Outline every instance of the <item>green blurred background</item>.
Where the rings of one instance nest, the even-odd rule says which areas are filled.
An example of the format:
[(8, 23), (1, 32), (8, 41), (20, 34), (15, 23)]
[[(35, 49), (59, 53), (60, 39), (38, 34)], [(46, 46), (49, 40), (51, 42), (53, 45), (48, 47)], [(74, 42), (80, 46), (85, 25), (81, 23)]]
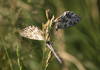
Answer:
[(47, 70), (100, 70), (100, 16), (100, 0), (0, 0), (0, 70), (44, 70), (42, 67), (43, 47), (45, 47), (45, 46), (44, 42), (32, 40), (25, 38), (21, 37), (18, 33), (18, 30), (30, 25), (35, 25), (41, 28), (42, 23), (44, 23), (47, 21), (45, 15), (45, 10), (49, 8), (54, 16), (56, 17), (63, 13), (65, 10), (73, 11), (81, 16), (81, 20), (79, 25), (78, 23), (77, 25), (67, 29), (63, 31), (64, 30), (59, 31), (55, 39), (55, 46), (56, 51), (58, 48), (58, 52), (61, 57), (64, 58), (64, 64), (60, 64), (53, 55), (53, 57), (51, 59), (47, 68)]

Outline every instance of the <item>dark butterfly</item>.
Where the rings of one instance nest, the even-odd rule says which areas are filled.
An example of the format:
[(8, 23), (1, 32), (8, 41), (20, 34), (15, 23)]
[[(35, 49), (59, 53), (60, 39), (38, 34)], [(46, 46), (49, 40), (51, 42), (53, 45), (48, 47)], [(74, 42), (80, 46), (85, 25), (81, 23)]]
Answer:
[[(76, 14), (73, 12), (69, 11), (65, 11), (61, 16), (54, 20), (53, 20), (55, 24), (55, 28), (58, 29), (64, 29), (68, 27), (70, 27), (76, 24), (80, 21), (80, 17)], [(31, 39), (38, 40), (44, 40), (43, 33), (43, 31), (37, 27), (35, 26), (29, 26), (25, 28), (19, 32), (21, 36)]]
[(61, 16), (54, 20), (56, 30), (60, 29), (64, 29), (68, 27), (72, 26), (76, 24), (80, 21), (80, 17), (76, 14), (73, 12), (69, 11), (65, 11)]
[[(70, 11), (65, 11), (67, 12), (64, 12), (61, 16), (54, 20), (54, 16), (50, 21), (48, 21), (47, 25), (49, 22), (49, 24), (46, 28), (45, 32), (51, 31), (48, 29), (52, 28), (53, 22), (56, 30), (60, 29), (64, 29), (68, 27), (72, 26), (76, 24), (80, 21), (80, 17), (76, 14)], [(35, 26), (29, 26), (19, 31), (20, 35), (27, 38), (35, 40), (45, 40), (44, 36), (44, 32), (42, 30)], [(46, 43), (48, 47), (52, 52), (61, 64), (61, 62), (62, 62), (58, 55), (57, 55), (55, 51), (50, 43), (50, 40), (49, 42), (47, 41)]]

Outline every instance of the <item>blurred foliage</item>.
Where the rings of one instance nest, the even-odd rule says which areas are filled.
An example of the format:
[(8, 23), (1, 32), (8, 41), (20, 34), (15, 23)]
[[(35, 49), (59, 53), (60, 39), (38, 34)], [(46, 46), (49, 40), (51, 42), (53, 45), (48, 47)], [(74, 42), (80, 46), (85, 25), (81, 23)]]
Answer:
[[(61, 36), (61, 38), (57, 39), (56, 38), (55, 49), (62, 49), (64, 46), (65, 48), (65, 52), (74, 57), (72, 58), (70, 58), (70, 57), (66, 55), (64, 56), (69, 57), (70, 60), (66, 61), (65, 60), (65, 64), (61, 64), (58, 62), (57, 61), (55, 57), (52, 58), (49, 63), (47, 70), (79, 70), (78, 66), (80, 66), (80, 65), (76, 63), (76, 66), (73, 61), (72, 63), (71, 61), (75, 57), (83, 66), (85, 70), (100, 70), (100, 54), (99, 56), (100, 50), (100, 16), (100, 0), (0, 0), (0, 70), (42, 70), (41, 68), (42, 64), (43, 48), (45, 46), (44, 42), (32, 40), (25, 38), (21, 37), (18, 33), (18, 30), (30, 25), (34, 25), (39, 27), (41, 28), (42, 23), (46, 23), (45, 10), (49, 8), (55, 16), (56, 17), (63, 13), (64, 11), (69, 10), (73, 11), (81, 16), (81, 20), (80, 24), (76, 25), (77, 26), (72, 27), (60, 32), (56, 35), (57, 37)], [(59, 50), (57, 51), (60, 52)]]

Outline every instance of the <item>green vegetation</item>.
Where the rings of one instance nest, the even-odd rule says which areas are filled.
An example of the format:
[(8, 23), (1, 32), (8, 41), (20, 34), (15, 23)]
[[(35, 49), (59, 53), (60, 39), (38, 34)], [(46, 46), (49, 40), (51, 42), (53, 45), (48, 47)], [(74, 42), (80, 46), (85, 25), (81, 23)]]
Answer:
[(64, 30), (60, 30), (57, 32), (55, 34), (53, 38), (54, 38), (54, 47), (59, 55), (62, 59), (64, 62), (64, 64), (60, 64), (57, 60), (52, 54), (52, 56), (49, 60), (47, 64), (47, 70), (100, 70), (100, 25), (100, 1), (98, 0), (0, 0), (0, 70), (43, 70), (45, 69), (45, 65), (42, 64), (48, 60), (43, 59), (43, 56), (47, 57), (46, 55), (50, 56), (45, 52), (45, 46), (46, 48), (44, 41), (40, 41), (28, 39), (20, 36), (18, 32), (18, 31), (27, 26), (32, 25), (38, 26), (41, 30), (42, 23), (46, 23), (47, 19), (46, 20), (45, 10), (49, 8), (54, 16), (57, 17), (65, 11), (67, 10), (72, 11), (80, 15), (81, 17), (81, 19), (80, 24), (78, 24), (70, 28), (68, 28)]

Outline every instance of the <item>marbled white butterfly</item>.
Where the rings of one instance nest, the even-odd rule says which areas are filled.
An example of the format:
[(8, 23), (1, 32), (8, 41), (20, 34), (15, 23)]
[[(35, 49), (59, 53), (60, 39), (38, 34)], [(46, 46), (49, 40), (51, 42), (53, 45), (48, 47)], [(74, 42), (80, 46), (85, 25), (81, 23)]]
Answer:
[[(60, 63), (63, 62), (61, 60), (54, 50), (51, 43), (49, 38), (51, 38), (49, 36), (51, 35), (49, 35), (51, 30), (48, 30), (54, 27), (53, 26), (55, 27), (53, 28), (57, 30), (60, 29), (64, 29), (68, 27), (72, 26), (76, 24), (80, 21), (80, 17), (76, 14), (70, 11), (65, 11), (67, 12), (64, 12), (61, 16), (56, 19), (54, 19), (54, 17), (51, 19), (49, 20), (48, 18), (48, 22), (47, 22), (45, 27), (44, 30), (45, 32), (42, 31), (42, 30), (35, 26), (29, 26), (21, 30), (19, 31), (21, 32), (19, 32), (21, 36), (31, 39), (36, 40), (45, 40), (46, 38), (46, 43), (48, 47), (52, 52)], [(45, 33), (46, 34), (47, 34), (45, 39), (44, 37)]]
[(61, 16), (54, 20), (55, 24), (55, 28), (58, 29), (66, 29), (68, 27), (74, 26), (76, 24), (80, 21), (80, 17), (76, 14), (73, 12), (69, 11), (65, 11)]
[(21, 32), (19, 32), (21, 36), (31, 39), (36, 40), (44, 40), (43, 34), (42, 30), (35, 26), (29, 26), (21, 30), (19, 31)]

